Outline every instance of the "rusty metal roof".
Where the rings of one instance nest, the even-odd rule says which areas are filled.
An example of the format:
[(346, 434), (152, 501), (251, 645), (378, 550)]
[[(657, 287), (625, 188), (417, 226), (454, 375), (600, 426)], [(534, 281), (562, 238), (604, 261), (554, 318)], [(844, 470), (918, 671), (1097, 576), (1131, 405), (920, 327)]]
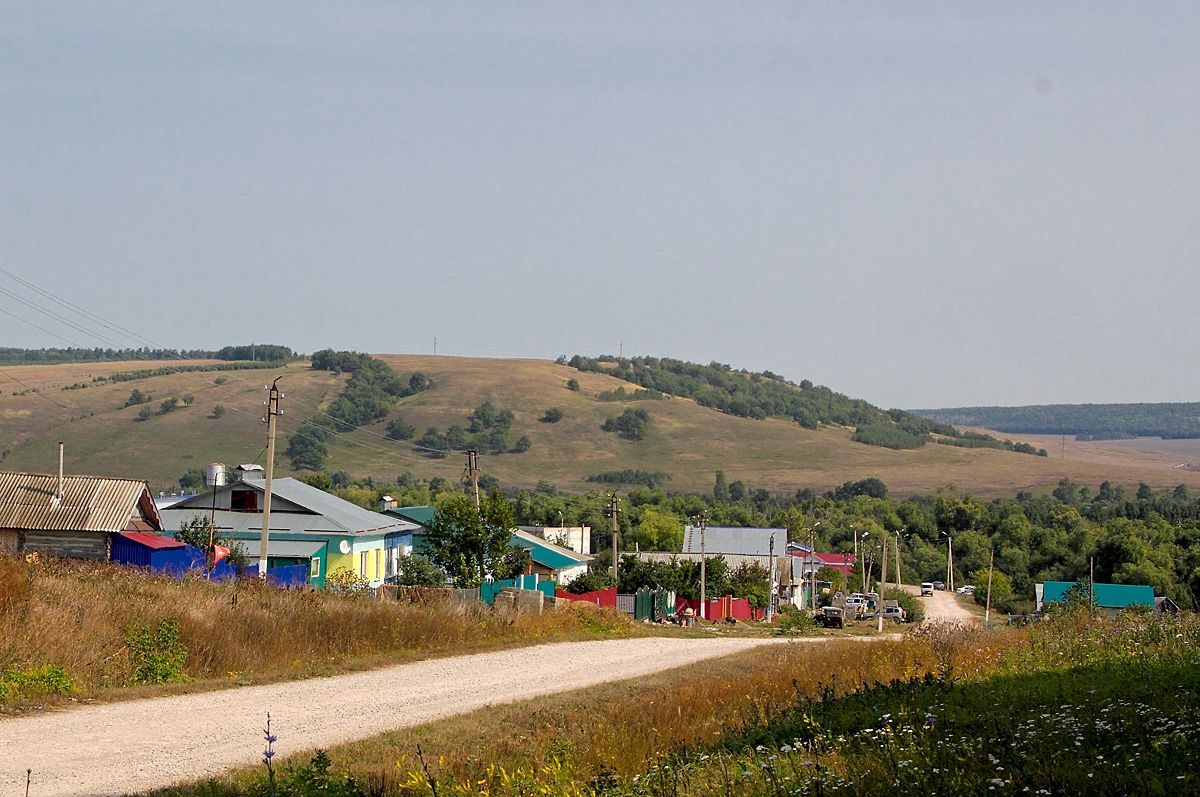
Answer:
[(10, 472), (0, 472), (0, 528), (17, 529), (121, 532), (134, 520), (144, 519), (155, 529), (162, 529), (161, 522), (146, 482), (140, 480), (85, 476), (63, 476), (63, 497), (55, 502), (58, 479), (57, 475)]

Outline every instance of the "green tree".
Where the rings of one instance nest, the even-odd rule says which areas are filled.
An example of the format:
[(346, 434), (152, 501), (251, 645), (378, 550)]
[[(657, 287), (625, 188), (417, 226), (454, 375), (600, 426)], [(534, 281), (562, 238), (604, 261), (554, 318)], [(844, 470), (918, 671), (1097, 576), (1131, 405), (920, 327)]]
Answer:
[(725, 502), (729, 500), (729, 490), (725, 474), (723, 470), (717, 470), (715, 479), (713, 496), (715, 501), (720, 502)]
[(289, 459), (293, 469), (318, 471), (324, 468), (328, 458), (328, 452), (324, 440), (314, 427), (309, 426), (302, 429), (290, 436), (284, 453)]
[(154, 414), (152, 410), (148, 407), (143, 407), (139, 412), (137, 418), (138, 421), (146, 421), (150, 419)]
[(580, 384), (577, 379), (572, 378), (568, 380), (567, 384), (567, 388), (572, 391), (576, 392), (580, 392), (581, 388)]
[(642, 550), (657, 551), (682, 551), (684, 525), (678, 517), (671, 513), (648, 508), (642, 512), (633, 536)]
[(610, 416), (601, 427), (602, 431), (609, 432), (616, 432), (627, 440), (638, 441), (644, 439), (648, 429), (650, 418), (645, 409), (640, 408), (628, 408), (619, 416)]
[(545, 410), (544, 416), (540, 419), (542, 422), (551, 424), (559, 422), (564, 416), (564, 411), (560, 408), (556, 407), (552, 407)]
[(403, 586), (423, 586), (440, 587), (445, 585), (447, 575), (427, 558), (420, 555), (413, 554), (399, 557), (397, 566), (396, 583)]
[(167, 414), (177, 409), (180, 403), (179, 399), (175, 397), (171, 397), (161, 402), (159, 410), (160, 414)]
[(123, 407), (128, 407), (148, 403), (152, 398), (151, 394), (146, 394), (135, 388), (131, 393)]
[[(991, 604), (994, 609), (1006, 603), (1011, 599), (1013, 594), (1012, 583), (1009, 576), (995, 568), (992, 572), (991, 589)], [(988, 578), (989, 574), (987, 568), (980, 568), (970, 573), (969, 577), (975, 588), (973, 595), (975, 602), (980, 605), (986, 605), (988, 590)]]
[(223, 417), (226, 413), (226, 407), (221, 404), (216, 404), (213, 409), (212, 413), (210, 417), (213, 419), (219, 419)]
[(498, 491), (494, 491), (482, 501), (478, 513), (471, 499), (463, 493), (456, 493), (443, 500), (428, 528), (427, 539), (431, 546), (429, 559), (449, 575), (457, 588), (476, 587), (489, 576), (495, 577), (497, 568), (502, 562), (515, 525), (512, 507)]
[(512, 450), (515, 453), (523, 453), (529, 451), (532, 447), (532, 440), (527, 436), (522, 436), (517, 441)]
[(386, 428), (388, 438), (396, 440), (409, 440), (416, 436), (417, 431), (415, 426), (407, 422), (402, 417), (398, 417), (389, 422)]
[[(187, 521), (181, 523), (180, 530), (173, 535), (175, 539), (200, 550), (207, 551), (210, 541), (210, 534), (211, 522), (209, 516), (197, 514)], [(245, 568), (249, 561), (243, 544), (218, 528), (211, 536), (212, 543), (229, 549), (230, 553), (226, 558), (229, 563)]]

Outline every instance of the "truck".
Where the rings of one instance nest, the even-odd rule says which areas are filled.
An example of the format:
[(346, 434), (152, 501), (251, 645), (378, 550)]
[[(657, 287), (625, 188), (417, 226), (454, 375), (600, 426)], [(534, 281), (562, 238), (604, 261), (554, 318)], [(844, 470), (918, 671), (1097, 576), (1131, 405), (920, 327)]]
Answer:
[(934, 592), (934, 584), (931, 582), (924, 582), (920, 584), (921, 594), (922, 597), (928, 596), (932, 596)]

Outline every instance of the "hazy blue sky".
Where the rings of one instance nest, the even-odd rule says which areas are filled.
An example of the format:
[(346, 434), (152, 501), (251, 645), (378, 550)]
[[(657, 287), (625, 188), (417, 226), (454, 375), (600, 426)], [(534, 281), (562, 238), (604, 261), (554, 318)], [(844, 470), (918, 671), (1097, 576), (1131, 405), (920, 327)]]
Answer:
[[(1200, 333), (1200, 3), (475, 3), (7, 3), (0, 10), (0, 266), (155, 342), (175, 347), (209, 347), (251, 341), (396, 353), (437, 351), (453, 355), (546, 357), (624, 351), (771, 370), (888, 406), (1198, 400)], [(0, 314), (0, 346), (108, 345), (0, 295), (0, 307), (61, 337)]]

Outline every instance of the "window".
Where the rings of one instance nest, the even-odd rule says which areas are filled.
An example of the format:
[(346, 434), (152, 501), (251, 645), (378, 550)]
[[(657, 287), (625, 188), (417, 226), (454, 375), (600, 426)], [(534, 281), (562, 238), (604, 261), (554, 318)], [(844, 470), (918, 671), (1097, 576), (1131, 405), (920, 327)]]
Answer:
[(367, 552), (364, 551), (360, 553), (359, 568), (359, 573), (363, 578), (367, 578)]
[(231, 493), (231, 505), (230, 507), (232, 511), (257, 511), (258, 507), (257, 502), (257, 491), (251, 490), (236, 490)]
[(310, 562), (310, 578), (320, 578), (320, 570), (321, 560), (317, 557), (313, 557)]
[(375, 549), (374, 554), (374, 567), (373, 578), (380, 578), (381, 574), (381, 559), (382, 549)]

